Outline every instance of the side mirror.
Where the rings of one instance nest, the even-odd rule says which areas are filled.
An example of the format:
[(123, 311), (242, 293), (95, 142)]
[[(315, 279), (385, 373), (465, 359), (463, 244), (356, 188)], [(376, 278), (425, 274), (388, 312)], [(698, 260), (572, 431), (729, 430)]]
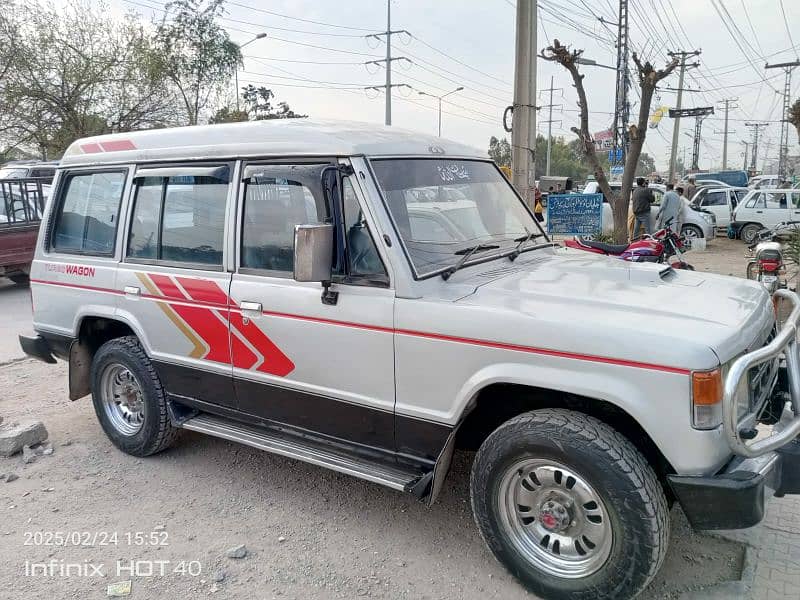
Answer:
[(331, 268), (333, 253), (333, 224), (306, 224), (295, 226), (294, 241), (294, 279), (299, 282), (330, 282), (331, 276)]

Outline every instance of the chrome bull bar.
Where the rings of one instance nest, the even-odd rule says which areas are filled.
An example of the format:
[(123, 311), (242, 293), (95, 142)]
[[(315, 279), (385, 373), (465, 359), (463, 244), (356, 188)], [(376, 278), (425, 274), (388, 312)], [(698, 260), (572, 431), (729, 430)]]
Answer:
[[(775, 450), (794, 440), (800, 433), (800, 356), (798, 352), (797, 333), (800, 320), (800, 299), (796, 293), (785, 290), (777, 290), (774, 294), (774, 298), (793, 303), (792, 311), (775, 337), (769, 344), (742, 356), (733, 362), (724, 381), (723, 410), (723, 430), (732, 451), (737, 455), (748, 458), (754, 458)], [(736, 392), (742, 378), (747, 377), (750, 369), (780, 356), (782, 353), (785, 357), (787, 370), (789, 392), (794, 418), (784, 424), (780, 431), (775, 430), (771, 436), (747, 443), (740, 434)]]

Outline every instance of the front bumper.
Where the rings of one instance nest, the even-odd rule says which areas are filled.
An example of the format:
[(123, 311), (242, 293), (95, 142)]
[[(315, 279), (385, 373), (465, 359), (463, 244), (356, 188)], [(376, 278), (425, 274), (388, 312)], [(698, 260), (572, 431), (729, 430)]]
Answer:
[(739, 529), (754, 526), (763, 520), (766, 500), (770, 495), (800, 494), (800, 441), (796, 440), (778, 450), (753, 459), (735, 459), (723, 473), (710, 477), (690, 477), (674, 475), (668, 475), (669, 485), (680, 503), (691, 525), (700, 530)]

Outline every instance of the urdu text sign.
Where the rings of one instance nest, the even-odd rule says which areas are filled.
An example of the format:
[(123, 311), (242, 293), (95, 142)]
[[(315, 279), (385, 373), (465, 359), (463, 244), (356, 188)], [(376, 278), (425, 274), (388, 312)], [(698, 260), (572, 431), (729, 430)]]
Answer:
[(563, 194), (561, 195), (550, 195), (547, 200), (547, 229), (549, 234), (574, 235), (583, 235), (596, 234), (602, 230), (603, 194)]

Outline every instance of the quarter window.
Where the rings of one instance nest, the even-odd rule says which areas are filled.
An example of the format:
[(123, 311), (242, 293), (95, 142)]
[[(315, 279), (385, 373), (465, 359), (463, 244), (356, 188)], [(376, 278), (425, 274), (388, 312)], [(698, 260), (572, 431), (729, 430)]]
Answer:
[(302, 164), (298, 165), (250, 165), (245, 172), (245, 192), (242, 234), (241, 267), (246, 268), (291, 273), (294, 265), (293, 247), (295, 225), (328, 222), (329, 218), (321, 183), (322, 172), (327, 164)]
[(55, 251), (103, 255), (113, 254), (120, 205), (126, 174), (123, 170), (113, 172), (87, 173), (69, 175), (66, 180), (52, 238), (52, 246)]
[(144, 177), (137, 181), (135, 205), (130, 230), (128, 245), (128, 258), (158, 260), (178, 263), (218, 266), (222, 266), (225, 211), (228, 190), (227, 169), (217, 169), (218, 175), (183, 175), (159, 177)]

